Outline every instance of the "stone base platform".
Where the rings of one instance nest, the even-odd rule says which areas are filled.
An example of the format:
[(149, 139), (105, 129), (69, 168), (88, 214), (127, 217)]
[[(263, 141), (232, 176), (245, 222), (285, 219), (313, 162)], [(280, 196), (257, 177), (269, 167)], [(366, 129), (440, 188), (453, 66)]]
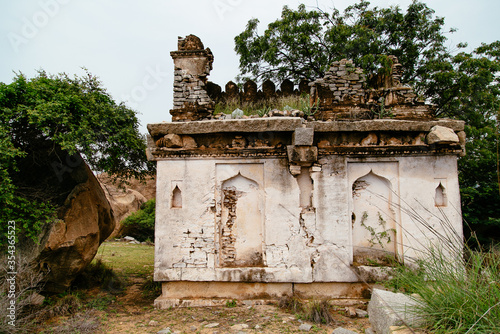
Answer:
[(154, 301), (154, 307), (161, 309), (166, 309), (172, 307), (192, 307), (223, 306), (228, 301), (236, 300), (247, 305), (259, 305), (278, 300), (282, 297), (295, 295), (304, 299), (356, 299), (369, 298), (372, 285), (364, 283), (346, 283), (342, 282), (314, 283), (254, 283), (232, 282), (210, 282), (176, 281), (174, 282), (162, 282), (162, 295)]

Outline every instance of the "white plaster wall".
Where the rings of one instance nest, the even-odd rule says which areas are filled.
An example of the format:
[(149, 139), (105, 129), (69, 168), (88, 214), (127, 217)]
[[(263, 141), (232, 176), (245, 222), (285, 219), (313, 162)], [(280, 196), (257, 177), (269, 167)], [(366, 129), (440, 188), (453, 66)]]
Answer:
[[(352, 182), (372, 171), (377, 175), (388, 179), (392, 186), (392, 205), (396, 218), (396, 248), (398, 256), (403, 257), (407, 260), (425, 255), (430, 246), (439, 247), (446, 245), (453, 245), (454, 250), (460, 249), (463, 238), (459, 188), (456, 156), (410, 156), (406, 157), (357, 159), (351, 158), (348, 164), (349, 188), (352, 192)], [(436, 207), (435, 199), (436, 189), (441, 183), (446, 190), (447, 206)], [(352, 194), (349, 206), (351, 211), (353, 208)], [(446, 238), (450, 242), (444, 242)], [(373, 214), (378, 210), (375, 208)]]
[[(446, 247), (451, 244), (454, 251), (461, 251), (463, 235), (459, 186), (458, 181), (457, 156), (428, 156), (426, 157), (414, 157), (410, 159), (400, 160), (400, 193), (402, 198), (401, 205), (401, 221), (403, 232), (403, 251), (405, 258), (411, 258), (424, 256), (431, 243), (436, 247), (445, 247), (444, 251), (452, 251)], [(447, 205), (442, 207), (436, 207), (435, 202), (436, 189), (440, 183), (444, 186), (447, 198)], [(433, 228), (432, 232), (427, 228)]]
[[(423, 228), (422, 221), (427, 222), (439, 233), (446, 235), (439, 218), (445, 217), (460, 238), (462, 233), (456, 157), (452, 156), (437, 157), (431, 156), (360, 159), (337, 156), (328, 156), (318, 161), (322, 168), (314, 167), (310, 170), (313, 183), (311, 208), (300, 208), (300, 188), (296, 178), (289, 174), (287, 160), (274, 158), (264, 159), (186, 159), (159, 161), (157, 171), (157, 197), (155, 255), (155, 280), (160, 281), (173, 281), (178, 280), (197, 281), (294, 282), (300, 283), (319, 282), (351, 282), (359, 280), (352, 270), (352, 182), (371, 171), (391, 181), (394, 193), (392, 200), (397, 222), (397, 253), (406, 257), (414, 257), (432, 241), (436, 243), (441, 241)], [(218, 239), (216, 228), (217, 215), (221, 199), (220, 188), (223, 182), (239, 174), (256, 183), (264, 201), (259, 208), (263, 213), (262, 239), (263, 267), (226, 268), (218, 265)], [(436, 189), (440, 183), (446, 188), (447, 206), (436, 207), (434, 198)], [(171, 208), (171, 195), (176, 186), (181, 190), (182, 208)]]

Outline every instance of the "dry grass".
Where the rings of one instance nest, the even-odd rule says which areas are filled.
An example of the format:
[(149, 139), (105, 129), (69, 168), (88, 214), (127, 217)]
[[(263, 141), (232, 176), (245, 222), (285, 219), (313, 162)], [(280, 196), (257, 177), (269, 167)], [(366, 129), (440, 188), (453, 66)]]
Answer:
[(273, 109), (282, 110), (300, 110), (304, 112), (306, 116), (310, 115), (314, 113), (313, 109), (310, 105), (309, 95), (296, 96), (295, 95), (284, 97), (280, 97), (270, 100), (262, 100), (258, 102), (240, 102), (236, 99), (232, 99), (222, 102), (217, 103), (215, 106), (214, 114), (224, 113), (225, 114), (231, 114), (236, 109), (242, 109), (245, 115), (256, 115), (263, 116)]
[[(6, 274), (11, 271), (3, 266), (0, 270), (0, 333), (27, 333), (31, 331), (36, 318), (41, 314), (40, 309), (31, 305), (31, 296), (41, 291), (44, 273), (36, 269), (33, 264), (28, 262), (25, 257), (17, 256), (15, 261), (16, 265), (15, 271), (18, 273), (14, 276)], [(11, 307), (11, 301), (15, 301), (15, 315), (14, 326), (8, 323), (13, 319), (9, 319), (10, 311), (7, 307)], [(11, 278), (15, 276), (15, 296), (11, 297), (9, 290), (11, 281), (6, 281)], [(0, 257), (0, 263), (4, 266), (8, 264), (6, 255)]]

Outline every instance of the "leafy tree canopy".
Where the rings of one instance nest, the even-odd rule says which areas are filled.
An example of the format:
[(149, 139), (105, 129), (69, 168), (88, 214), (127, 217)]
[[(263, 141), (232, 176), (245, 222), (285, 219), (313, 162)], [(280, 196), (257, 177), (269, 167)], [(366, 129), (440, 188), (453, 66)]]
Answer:
[(434, 11), (421, 2), (413, 2), (404, 14), (398, 6), (387, 8), (369, 7), (369, 1), (361, 1), (349, 7), (342, 13), (335, 9), (328, 13), (319, 9), (307, 10), (303, 3), (296, 11), (284, 6), (281, 18), (271, 23), (262, 35), (258, 34), (258, 19), (250, 19), (244, 32), (235, 37), (235, 50), (240, 56), (240, 69), (243, 75), (250, 75), (258, 79), (305, 79), (312, 80), (323, 77), (331, 62), (345, 58), (350, 59), (369, 73), (377, 71), (380, 66), (388, 62), (387, 55), (396, 55), (405, 69), (403, 82), (417, 82), (426, 72), (421, 68), (448, 54), (444, 43), (446, 39), (442, 30), (444, 18), (433, 18)]
[(405, 70), (401, 82), (413, 86), (418, 94), (436, 106), (436, 116), (454, 117), (466, 121), (467, 144), (467, 156), (459, 160), (459, 172), (464, 218), (485, 237), (494, 237), (500, 241), (500, 212), (500, 173), (498, 169), (498, 143), (500, 100), (500, 41), (482, 45), (471, 52), (462, 51), (467, 44), (459, 43), (453, 51), (448, 48), (446, 35), (453, 32), (444, 30), (444, 18), (434, 17), (434, 11), (425, 4), (414, 0), (404, 12), (397, 5), (386, 8), (371, 7), (368, 1), (362, 0), (349, 7), (342, 13), (336, 9), (327, 12), (317, 8), (309, 10), (301, 4), (296, 11), (285, 6), (282, 11), (281, 18), (269, 24), (263, 33), (259, 35), (257, 18), (250, 20), (242, 33), (235, 37), (235, 50), (240, 57), (241, 76), (260, 81), (267, 79), (291, 79), (297, 82), (301, 79), (313, 80), (322, 77), (332, 62), (346, 58), (351, 59), (369, 75), (386, 71), (390, 66), (389, 55), (396, 55)]
[(145, 152), (145, 140), (138, 130), (138, 121), (134, 111), (121, 104), (116, 104), (96, 77), (87, 72), (85, 76), (72, 78), (65, 74), (49, 75), (40, 70), (36, 77), (29, 79), (18, 73), (11, 84), (0, 83), (0, 197), (0, 217), (3, 221), (16, 220), (19, 229), (24, 229), (25, 235), (35, 239), (43, 223), (53, 218), (55, 202), (50, 189), (58, 185), (45, 185), (36, 189), (28, 187), (26, 179), (26, 169), (29, 164), (31, 169), (52, 163), (47, 158), (48, 152), (61, 154), (60, 158), (63, 162), (69, 156), (82, 157), (93, 171), (124, 177), (143, 177), (155, 168), (152, 164), (147, 163)]

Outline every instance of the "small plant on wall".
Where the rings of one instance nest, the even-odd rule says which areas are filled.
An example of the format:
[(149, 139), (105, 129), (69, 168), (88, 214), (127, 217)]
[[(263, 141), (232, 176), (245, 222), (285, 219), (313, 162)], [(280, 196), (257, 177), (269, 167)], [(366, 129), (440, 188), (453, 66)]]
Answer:
[(360, 225), (370, 232), (371, 237), (369, 240), (371, 247), (377, 244), (384, 248), (384, 243), (388, 244), (392, 241), (391, 237), (391, 233), (396, 234), (396, 230), (393, 228), (386, 229), (386, 222), (383, 218), (379, 211), (377, 212), (378, 216), (378, 224), (382, 227), (382, 231), (378, 232), (371, 226), (365, 224), (365, 222), (368, 217), (368, 213), (364, 210)]

